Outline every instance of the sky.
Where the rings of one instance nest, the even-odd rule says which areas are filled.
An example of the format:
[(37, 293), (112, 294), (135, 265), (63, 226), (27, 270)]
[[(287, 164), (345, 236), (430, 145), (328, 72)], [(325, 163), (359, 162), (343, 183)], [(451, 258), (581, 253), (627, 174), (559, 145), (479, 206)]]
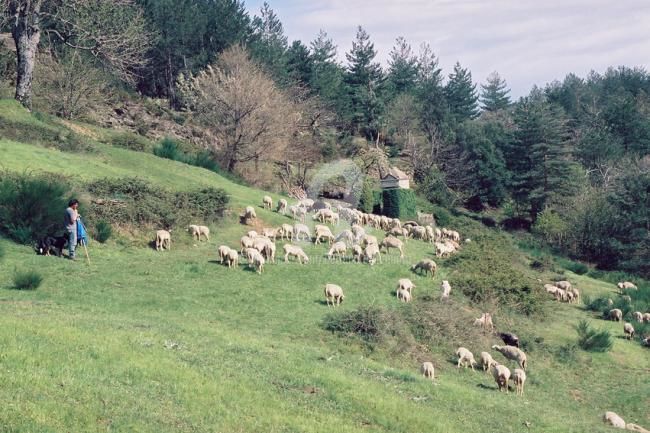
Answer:
[[(604, 72), (609, 66), (650, 67), (650, 0), (365, 0), (267, 0), (280, 19), (290, 42), (299, 39), (308, 45), (323, 28), (337, 45), (340, 61), (345, 64), (345, 52), (349, 51), (359, 24), (369, 33), (378, 53), (377, 60), (386, 66), (389, 53), (397, 37), (403, 35), (417, 53), (422, 42), (430, 43), (446, 76), (457, 61), (471, 71), (475, 82), (482, 84), (491, 72), (496, 71), (507, 81), (515, 98), (526, 95), (534, 85), (542, 86), (555, 80), (562, 80), (569, 72), (584, 77), (591, 71)], [(259, 13), (262, 0), (245, 2), (251, 16)]]

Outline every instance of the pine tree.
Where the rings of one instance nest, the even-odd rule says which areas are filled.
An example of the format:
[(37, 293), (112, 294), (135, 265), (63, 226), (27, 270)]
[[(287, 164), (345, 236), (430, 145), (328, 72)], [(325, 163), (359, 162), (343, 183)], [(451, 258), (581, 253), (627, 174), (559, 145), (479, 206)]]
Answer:
[(477, 105), (478, 97), (476, 93), (476, 86), (472, 81), (472, 76), (468, 69), (463, 69), (458, 61), (454, 67), (453, 73), (449, 75), (449, 80), (445, 88), (445, 93), (451, 114), (452, 114), (458, 123), (478, 116), (478, 107)]
[(495, 71), (488, 76), (486, 85), (481, 85), (481, 101), (483, 110), (493, 112), (507, 108), (510, 106), (511, 102), (509, 95), (510, 91), (507, 86), (506, 81)]
[(253, 58), (263, 66), (279, 82), (286, 83), (288, 79), (286, 63), (286, 53), (288, 45), (288, 41), (287, 37), (284, 33), (284, 29), (282, 23), (268, 3), (264, 2), (260, 10), (260, 16), (255, 16), (252, 22), (252, 33), (250, 43), (250, 51)]
[(421, 129), (426, 132), (428, 139), (431, 143), (439, 133), (447, 119), (448, 115), (448, 109), (443, 87), (442, 82), (442, 71), (438, 65), (438, 60), (429, 45), (425, 43), (421, 45), (417, 63), (417, 77), (415, 93), (418, 103), (421, 108), (420, 113)]
[(343, 86), (343, 68), (336, 62), (337, 48), (325, 31), (320, 30), (317, 36), (310, 44), (310, 53), (312, 61), (312, 69), (309, 84), (313, 92), (330, 105), (334, 107), (337, 113), (342, 113), (344, 103)]
[(308, 84), (312, 76), (313, 62), (308, 48), (300, 41), (296, 40), (292, 44), (287, 51), (286, 56), (286, 63), (288, 75), (292, 81), (302, 84)]
[(394, 46), (389, 55), (387, 81), (389, 100), (402, 93), (411, 93), (415, 88), (418, 76), (418, 59), (412, 52), (411, 47), (403, 37), (398, 37)]
[(382, 107), (383, 75), (380, 64), (375, 62), (376, 52), (368, 34), (360, 25), (357, 31), (356, 38), (353, 42), (351, 51), (346, 54), (348, 65), (345, 77), (348, 95), (348, 115), (351, 128), (354, 133), (360, 133), (373, 141), (379, 133)]

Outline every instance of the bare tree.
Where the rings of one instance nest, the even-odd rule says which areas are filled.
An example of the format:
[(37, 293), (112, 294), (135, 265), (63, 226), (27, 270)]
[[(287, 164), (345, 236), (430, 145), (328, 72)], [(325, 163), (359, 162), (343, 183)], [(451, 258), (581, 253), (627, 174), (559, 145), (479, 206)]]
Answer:
[(113, 73), (127, 82), (131, 82), (138, 67), (144, 63), (144, 54), (150, 43), (152, 36), (146, 29), (146, 24), (141, 9), (131, 0), (0, 0), (3, 8), (3, 20), (10, 28), (16, 46), (17, 64), (17, 73), (15, 98), (29, 109), (31, 105), (33, 73), (42, 32), (47, 34), (52, 40), (71, 48), (89, 52)]
[(297, 132), (302, 116), (293, 100), (276, 86), (273, 80), (257, 65), (251, 60), (247, 52), (241, 46), (234, 46), (222, 53), (218, 61), (196, 76), (180, 76), (178, 86), (185, 103), (194, 113), (201, 124), (210, 129), (217, 138), (214, 149), (221, 151), (228, 171), (233, 172), (238, 164), (251, 161), (258, 163), (263, 160), (276, 161), (283, 159), (283, 153)]

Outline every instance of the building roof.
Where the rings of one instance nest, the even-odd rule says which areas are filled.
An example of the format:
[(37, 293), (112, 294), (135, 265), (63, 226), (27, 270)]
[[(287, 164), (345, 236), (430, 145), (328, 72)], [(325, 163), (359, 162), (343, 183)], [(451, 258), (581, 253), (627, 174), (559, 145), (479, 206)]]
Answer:
[(398, 180), (409, 179), (409, 177), (403, 172), (397, 168), (395, 167), (391, 167), (386, 175), (381, 178), (385, 179), (390, 176)]

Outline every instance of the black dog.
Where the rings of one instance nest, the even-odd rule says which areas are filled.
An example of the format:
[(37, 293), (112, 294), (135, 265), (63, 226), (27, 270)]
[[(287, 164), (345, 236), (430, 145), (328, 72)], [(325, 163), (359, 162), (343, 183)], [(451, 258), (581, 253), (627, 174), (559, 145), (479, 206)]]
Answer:
[(36, 252), (40, 255), (49, 256), (55, 254), (61, 258), (63, 251), (67, 245), (67, 236), (47, 236), (38, 241), (36, 248)]

